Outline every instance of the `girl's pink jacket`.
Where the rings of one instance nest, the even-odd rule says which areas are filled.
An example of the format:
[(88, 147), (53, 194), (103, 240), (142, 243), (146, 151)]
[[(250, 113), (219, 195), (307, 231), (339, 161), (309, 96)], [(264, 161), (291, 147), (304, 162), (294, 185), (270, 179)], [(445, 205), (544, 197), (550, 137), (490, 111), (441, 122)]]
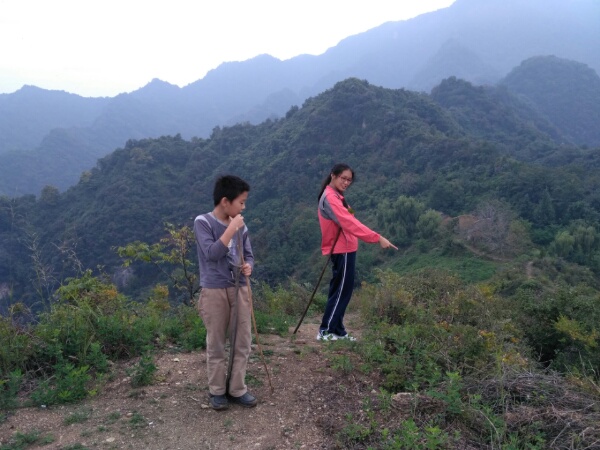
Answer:
[(333, 253), (335, 254), (355, 252), (358, 248), (358, 239), (368, 243), (375, 243), (379, 241), (380, 235), (363, 224), (350, 213), (348, 209), (344, 204), (344, 197), (336, 190), (328, 185), (325, 189), (319, 201), (318, 216), (322, 234), (322, 242), (321, 246), (323, 255), (328, 255), (330, 252), (340, 226), (342, 231), (335, 246)]

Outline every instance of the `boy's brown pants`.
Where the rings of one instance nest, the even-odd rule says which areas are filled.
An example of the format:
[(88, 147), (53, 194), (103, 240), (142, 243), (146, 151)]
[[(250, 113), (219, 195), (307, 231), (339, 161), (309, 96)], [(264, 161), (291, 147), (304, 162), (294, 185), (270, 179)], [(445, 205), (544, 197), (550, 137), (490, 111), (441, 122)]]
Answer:
[[(226, 341), (228, 339), (229, 325), (232, 320), (236, 288), (211, 289), (203, 288), (198, 301), (198, 309), (207, 331), (206, 341), (207, 351), (207, 368), (209, 391), (211, 395), (224, 395), (227, 391), (226, 381), (227, 375), (228, 354), (225, 349)], [(247, 286), (240, 286), (238, 295), (237, 324), (233, 363), (230, 380), (229, 394), (236, 397), (244, 395), (247, 391), (245, 380), (246, 371), (251, 347), (251, 310)]]

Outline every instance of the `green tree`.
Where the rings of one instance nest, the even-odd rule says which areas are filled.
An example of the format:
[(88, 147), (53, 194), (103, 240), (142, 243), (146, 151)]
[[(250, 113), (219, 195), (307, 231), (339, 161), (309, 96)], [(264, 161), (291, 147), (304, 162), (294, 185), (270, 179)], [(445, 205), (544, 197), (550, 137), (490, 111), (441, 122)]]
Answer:
[(573, 233), (574, 244), (579, 261), (577, 262), (589, 263), (598, 250), (600, 241), (598, 238), (598, 234), (595, 228), (592, 226), (581, 225), (576, 227)]
[(534, 217), (537, 223), (541, 225), (547, 225), (551, 224), (555, 221), (556, 217), (555, 209), (553, 203), (553, 201), (548, 189), (545, 189), (539, 202), (535, 208), (534, 213)]
[(59, 189), (53, 186), (47, 185), (41, 190), (40, 200), (42, 204), (52, 206), (56, 206), (60, 199), (60, 194)]
[(438, 235), (439, 231), (440, 225), (442, 221), (441, 217), (439, 213), (433, 210), (429, 210), (422, 214), (419, 218), (417, 222), (416, 227), (418, 233), (421, 238), (426, 239), (434, 239)]
[(195, 240), (193, 231), (187, 226), (178, 229), (170, 223), (165, 223), (165, 229), (167, 236), (161, 239), (158, 243), (150, 244), (139, 241), (134, 242), (122, 247), (118, 247), (117, 252), (124, 260), (123, 266), (128, 267), (134, 260), (153, 264), (170, 280), (171, 284), (176, 290), (185, 294), (183, 302), (187, 305), (192, 304), (195, 296), (199, 289), (197, 264), (191, 260), (190, 256), (195, 248)]

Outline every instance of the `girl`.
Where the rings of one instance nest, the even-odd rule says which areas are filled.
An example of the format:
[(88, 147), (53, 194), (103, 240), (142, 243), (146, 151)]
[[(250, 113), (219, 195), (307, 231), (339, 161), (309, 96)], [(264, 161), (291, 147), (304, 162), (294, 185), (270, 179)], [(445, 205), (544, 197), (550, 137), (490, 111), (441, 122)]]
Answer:
[(358, 239), (368, 243), (379, 243), (382, 248), (392, 248), (399, 250), (389, 240), (364, 225), (354, 217), (353, 212), (344, 199), (344, 194), (346, 190), (354, 180), (354, 172), (348, 165), (339, 163), (333, 166), (329, 175), (323, 182), (319, 197), (318, 216), (322, 234), (322, 255), (331, 255), (332, 267), (332, 278), (330, 282), (328, 298), (325, 311), (317, 338), (319, 340), (355, 339), (347, 333), (343, 323), (344, 314), (353, 292), (354, 282), (356, 252), (358, 248)]

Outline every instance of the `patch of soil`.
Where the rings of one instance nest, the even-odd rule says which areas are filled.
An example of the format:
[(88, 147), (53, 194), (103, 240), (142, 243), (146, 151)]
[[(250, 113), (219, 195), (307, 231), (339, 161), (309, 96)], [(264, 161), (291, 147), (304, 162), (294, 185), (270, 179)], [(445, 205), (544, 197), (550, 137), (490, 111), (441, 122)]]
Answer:
[[(324, 343), (315, 340), (319, 325), (316, 318), (307, 318), (294, 338), (260, 334), (260, 341), (265, 352), (273, 389), (272, 393), (258, 349), (253, 349), (247, 376), (248, 389), (259, 398), (259, 403), (254, 409), (233, 405), (226, 411), (214, 411), (208, 406), (205, 352), (179, 353), (167, 350), (158, 354), (155, 360), (158, 370), (155, 383), (140, 389), (133, 389), (126, 372), (136, 361), (121, 362), (114, 367), (114, 375), (97, 396), (76, 404), (39, 408), (21, 408), (10, 414), (5, 422), (0, 425), (0, 445), (8, 443), (17, 431), (24, 434), (35, 432), (53, 437), (53, 443), (26, 448), (65, 449), (79, 444), (81, 448), (130, 449), (309, 449), (328, 449), (344, 447), (335, 435), (348, 426), (349, 418), (358, 422), (364, 414), (364, 401), (377, 402), (377, 374), (366, 375), (352, 367), (353, 354), (347, 347), (352, 344)], [(356, 336), (360, 337), (356, 315), (348, 314), (347, 323)], [(345, 364), (334, 363), (337, 354)]]

